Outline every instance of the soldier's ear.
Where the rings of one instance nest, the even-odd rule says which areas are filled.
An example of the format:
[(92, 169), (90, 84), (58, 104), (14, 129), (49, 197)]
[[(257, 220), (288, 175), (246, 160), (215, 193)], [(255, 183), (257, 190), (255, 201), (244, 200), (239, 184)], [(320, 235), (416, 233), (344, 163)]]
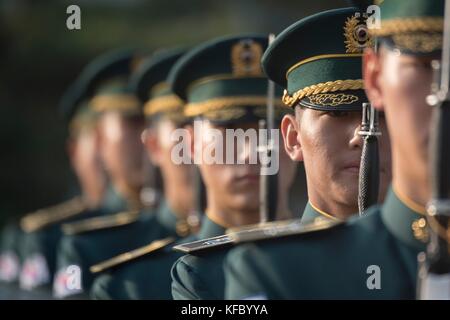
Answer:
[(161, 150), (158, 139), (156, 130), (152, 128), (148, 128), (143, 131), (141, 135), (141, 139), (144, 145), (151, 162), (156, 166), (160, 166), (159, 165), (161, 161)]
[(368, 98), (370, 102), (375, 108), (379, 110), (383, 110), (385, 108), (383, 107), (382, 94), (380, 89), (381, 75), (381, 66), (380, 55), (372, 49), (366, 49), (363, 56), (363, 76), (365, 91)]
[(281, 130), (283, 138), (285, 150), (289, 157), (294, 161), (303, 161), (303, 157), (301, 145), (300, 140), (300, 121), (293, 115), (285, 115), (282, 120), (281, 125)]

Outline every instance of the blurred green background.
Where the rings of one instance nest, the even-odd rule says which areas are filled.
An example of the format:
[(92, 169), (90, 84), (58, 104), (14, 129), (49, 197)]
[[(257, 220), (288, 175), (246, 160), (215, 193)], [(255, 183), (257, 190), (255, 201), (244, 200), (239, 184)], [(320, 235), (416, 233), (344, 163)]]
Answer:
[[(0, 224), (7, 219), (64, 200), (73, 189), (75, 183), (65, 152), (65, 127), (57, 111), (57, 106), (62, 93), (73, 80), (84, 65), (97, 55), (122, 46), (136, 46), (152, 50), (167, 46), (193, 45), (217, 36), (247, 32), (279, 32), (302, 17), (324, 10), (348, 5), (345, 0), (228, 0), (224, 1), (202, 0), (96, 0), (72, 1), (0, 0), (0, 182)], [(81, 9), (81, 30), (67, 30), (66, 25), (66, 7), (76, 3)]]

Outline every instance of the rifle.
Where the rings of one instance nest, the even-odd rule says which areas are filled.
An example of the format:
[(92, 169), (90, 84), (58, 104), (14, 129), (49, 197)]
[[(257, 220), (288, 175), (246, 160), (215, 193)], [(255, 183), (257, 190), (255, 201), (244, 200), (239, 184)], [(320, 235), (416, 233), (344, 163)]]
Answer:
[(358, 200), (359, 214), (363, 215), (368, 207), (377, 204), (379, 189), (379, 156), (378, 137), (382, 135), (379, 129), (379, 116), (378, 111), (373, 108), (370, 103), (363, 103), (361, 130), (357, 133), (363, 137), (363, 143), (360, 166), (359, 177), (359, 189)]
[[(269, 167), (269, 163), (261, 164), (260, 179), (260, 222), (276, 221), (276, 216), (278, 192), (278, 174), (268, 175), (266, 173)], [(259, 129), (266, 129), (268, 133), (267, 145), (260, 149), (261, 152), (265, 152), (268, 157), (267, 159), (274, 159), (271, 161), (278, 161), (278, 151), (274, 148), (275, 144), (270, 130), (274, 129), (274, 110), (275, 88), (274, 81), (268, 80), (267, 107), (267, 113), (266, 120), (260, 120), (259, 125)], [(269, 36), (269, 45), (272, 43), (275, 37), (272, 33)]]

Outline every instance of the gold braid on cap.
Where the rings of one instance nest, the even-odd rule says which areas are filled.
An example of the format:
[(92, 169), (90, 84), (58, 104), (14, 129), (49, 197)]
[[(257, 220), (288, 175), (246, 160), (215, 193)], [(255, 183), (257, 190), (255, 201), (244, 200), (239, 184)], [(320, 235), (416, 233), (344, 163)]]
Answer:
[(414, 52), (427, 53), (432, 52), (438, 50), (442, 48), (442, 34), (436, 33), (427, 33), (422, 32), (418, 33), (400, 34), (391, 36), (394, 43), (401, 48), (409, 50)]
[(139, 111), (140, 105), (138, 99), (134, 95), (122, 94), (101, 94), (92, 98), (90, 102), (93, 110), (97, 112), (112, 111), (126, 112), (133, 111)]
[(166, 95), (168, 96), (163, 96), (151, 99), (147, 101), (144, 106), (144, 113), (147, 117), (161, 112), (165, 113), (175, 111), (182, 108), (183, 104), (182, 100), (175, 95)]
[[(201, 102), (194, 103), (190, 103), (185, 106), (184, 113), (186, 117), (191, 117), (203, 114), (208, 112), (227, 108), (243, 106), (250, 106), (267, 105), (267, 96), (236, 96), (234, 97), (228, 97), (216, 98), (208, 100)], [(280, 107), (284, 106), (279, 102), (275, 102), (275, 106)]]
[(288, 94), (287, 90), (285, 90), (283, 95), (282, 100), (284, 104), (290, 107), (294, 107), (303, 97), (307, 97), (315, 94), (333, 92), (339, 91), (354, 90), (363, 89), (364, 87), (362, 79), (349, 79), (347, 80), (342, 80), (330, 81), (309, 86), (299, 90), (291, 95)]
[(392, 19), (381, 21), (381, 28), (372, 28), (371, 29), (369, 25), (369, 31), (372, 35), (380, 37), (384, 36), (388, 36), (396, 34), (418, 32), (442, 32), (444, 20), (440, 17), (415, 17), (413, 18), (402, 18)]

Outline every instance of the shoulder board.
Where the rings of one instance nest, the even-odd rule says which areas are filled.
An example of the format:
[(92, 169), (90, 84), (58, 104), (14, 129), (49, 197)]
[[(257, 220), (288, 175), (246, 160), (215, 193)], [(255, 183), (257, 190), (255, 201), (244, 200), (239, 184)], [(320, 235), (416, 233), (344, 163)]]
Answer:
[(309, 224), (301, 224), (299, 219), (271, 222), (260, 224), (249, 225), (241, 227), (228, 229), (226, 235), (219, 236), (200, 240), (188, 243), (184, 243), (173, 247), (173, 250), (182, 252), (187, 254), (191, 253), (204, 251), (216, 248), (232, 245), (239, 243), (292, 236), (328, 229), (344, 223), (343, 221), (336, 221), (319, 217)]
[(145, 246), (125, 253), (119, 255), (105, 261), (92, 266), (90, 268), (91, 273), (98, 273), (130, 261), (148, 254), (159, 250), (167, 246), (175, 241), (175, 238), (171, 237), (160, 239), (161, 240), (156, 240)]
[(20, 224), (22, 229), (26, 232), (32, 232), (37, 231), (43, 228), (56, 223), (61, 222), (69, 218), (73, 217), (82, 213), (87, 210), (87, 206), (81, 197), (76, 197), (72, 199), (57, 205), (42, 209), (32, 213), (28, 214), (20, 220)]
[(116, 214), (99, 217), (90, 218), (75, 222), (63, 224), (62, 227), (64, 234), (68, 235), (72, 235), (94, 231), (112, 228), (127, 225), (132, 223), (139, 219), (139, 211), (127, 211), (125, 212), (121, 212)]
[(214, 248), (223, 247), (227, 245), (231, 245), (234, 241), (227, 235), (218, 236), (195, 241), (194, 242), (184, 243), (173, 247), (173, 250), (189, 254), (190, 253), (208, 250)]
[(320, 217), (308, 224), (301, 223), (299, 218), (291, 220), (270, 222), (256, 225), (228, 229), (227, 234), (234, 243), (239, 243), (263, 240), (280, 238), (299, 235), (333, 228), (333, 227), (344, 224), (346, 222), (326, 219)]

